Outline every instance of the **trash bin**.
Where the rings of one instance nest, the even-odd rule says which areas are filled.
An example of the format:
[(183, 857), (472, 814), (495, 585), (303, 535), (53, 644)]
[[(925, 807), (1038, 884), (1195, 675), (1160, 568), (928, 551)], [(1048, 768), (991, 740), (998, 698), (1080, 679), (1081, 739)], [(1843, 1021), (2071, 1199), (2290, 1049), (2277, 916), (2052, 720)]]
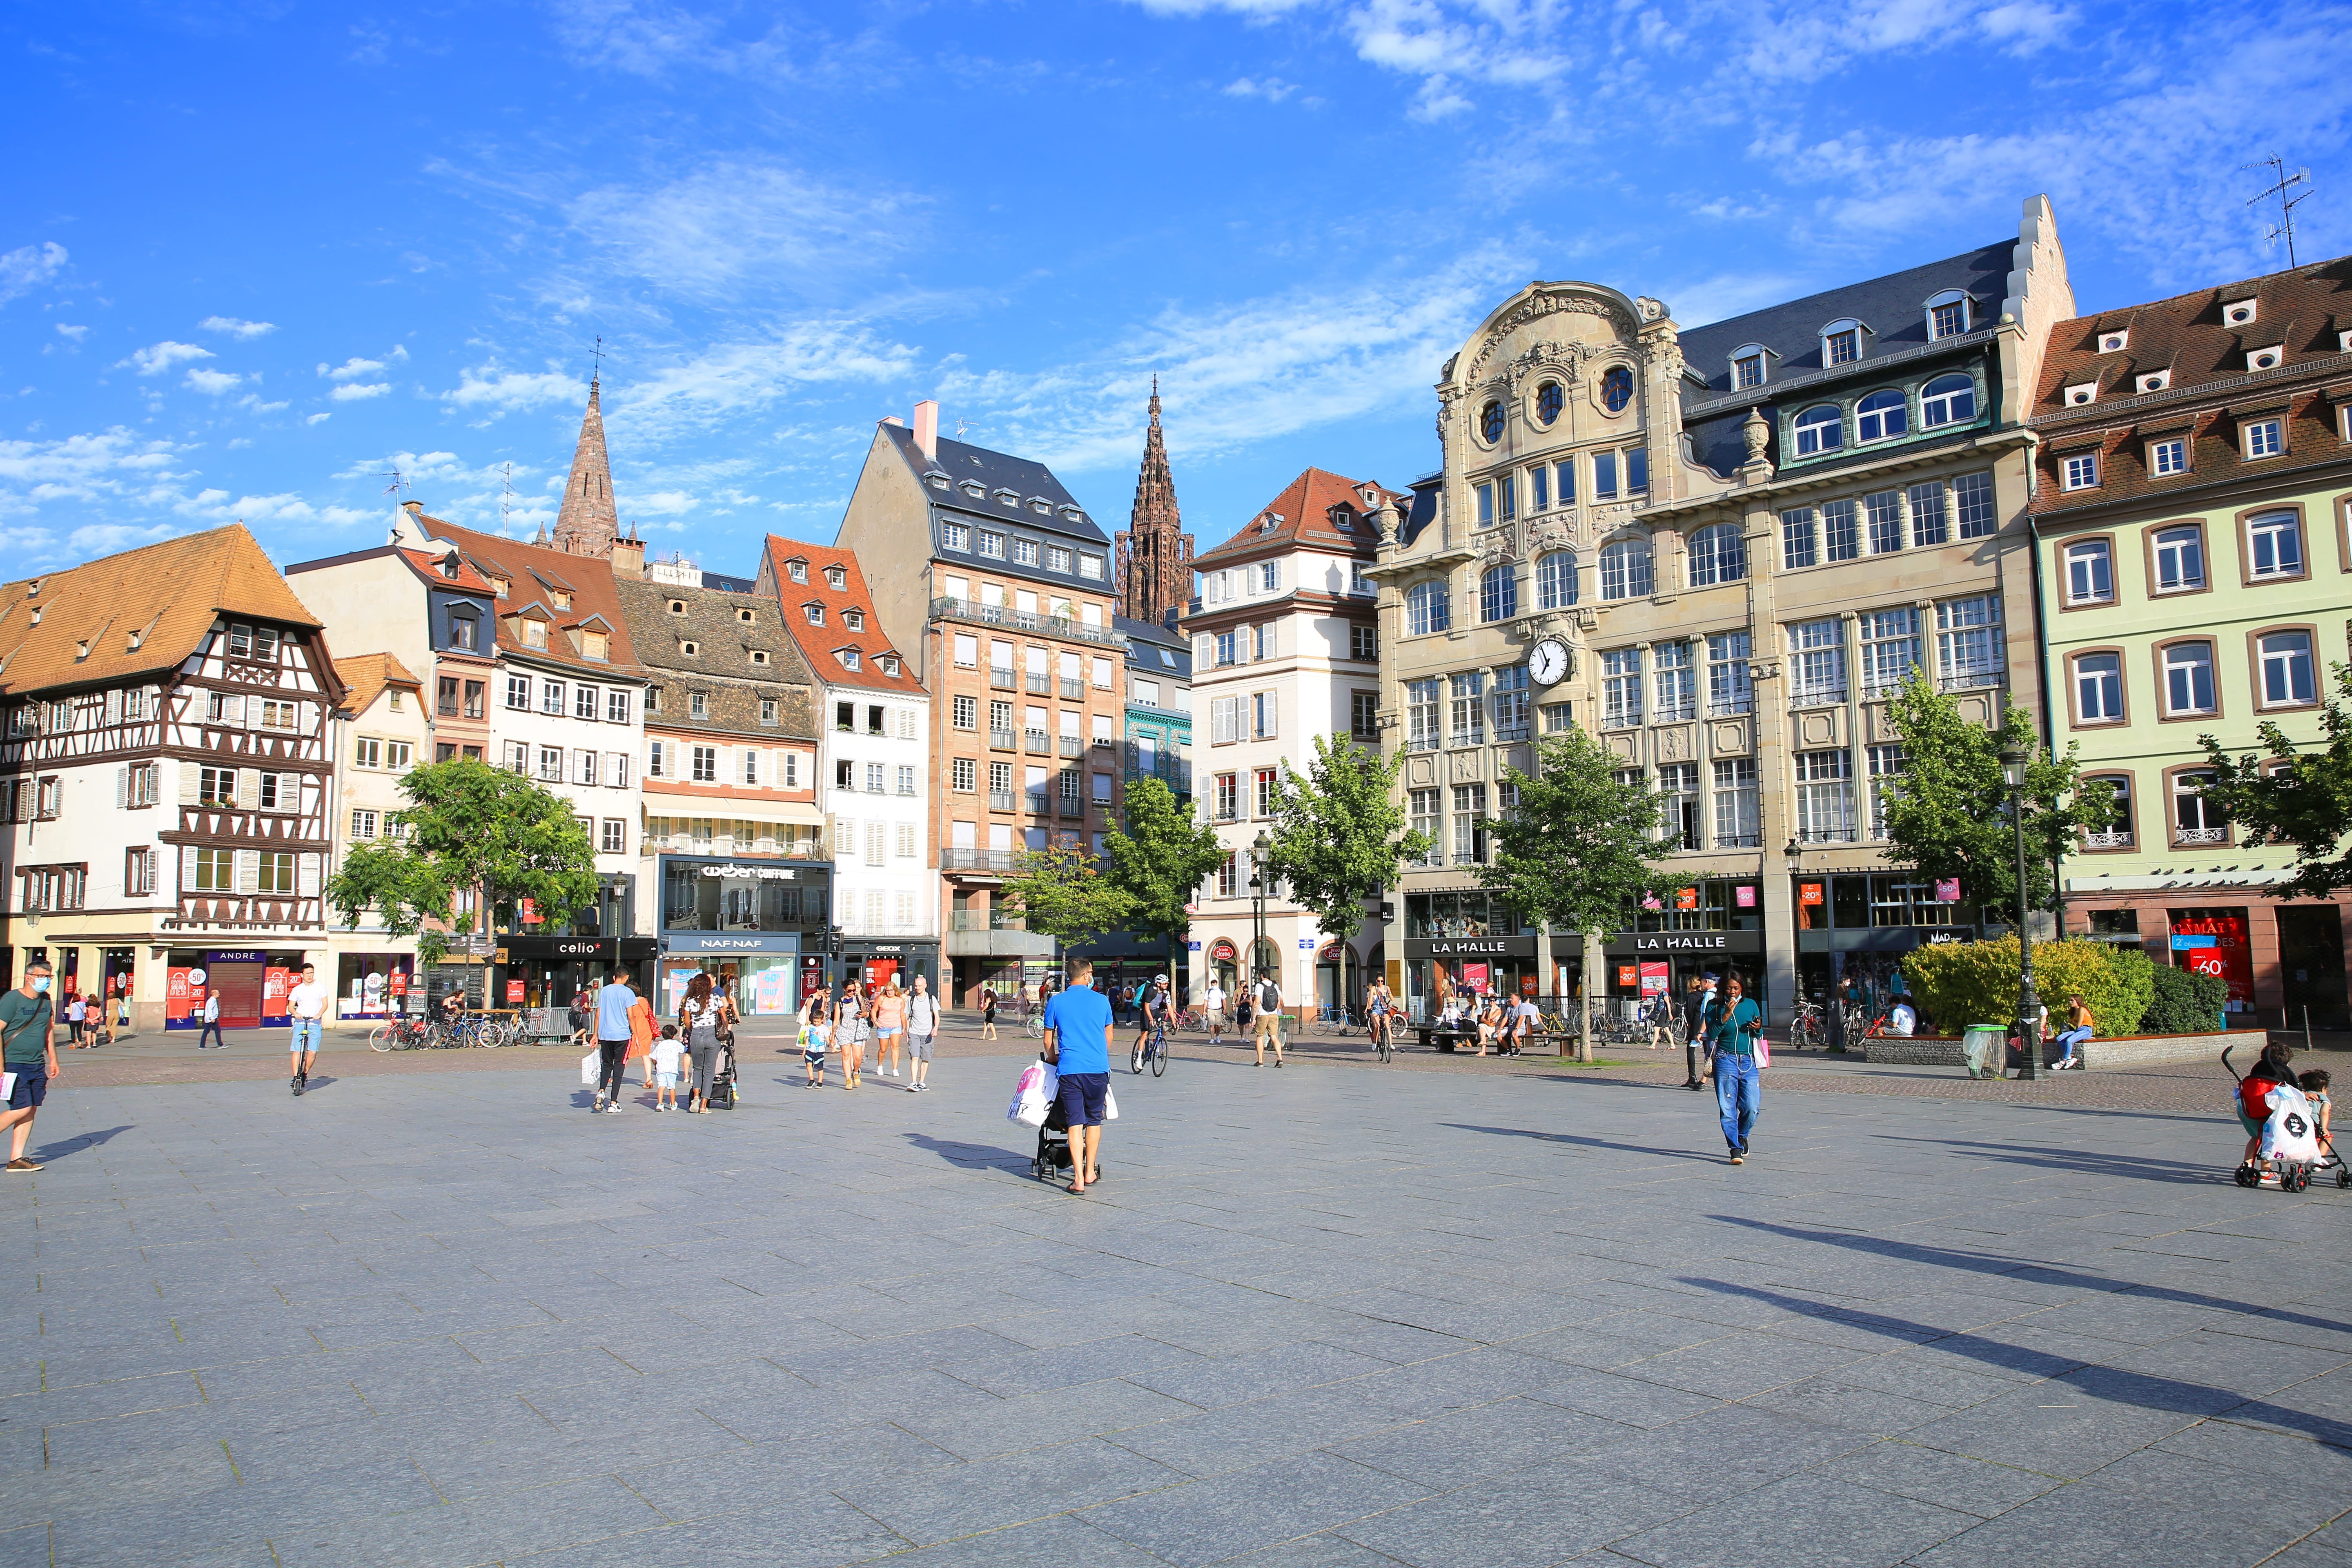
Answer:
[[(1969, 1026), (1964, 1032), (1962, 1046), (1969, 1075), (1973, 1079), (1983, 1077), (2002, 1077), (2007, 1025), (1980, 1023)], [(1989, 1061), (1996, 1065), (1987, 1067)]]

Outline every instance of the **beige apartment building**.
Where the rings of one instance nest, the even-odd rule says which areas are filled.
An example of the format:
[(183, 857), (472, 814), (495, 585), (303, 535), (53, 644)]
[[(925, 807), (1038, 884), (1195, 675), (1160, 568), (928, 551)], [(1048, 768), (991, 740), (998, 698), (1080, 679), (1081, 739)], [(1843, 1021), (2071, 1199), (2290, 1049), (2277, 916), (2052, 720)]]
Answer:
[(1530, 768), (1541, 735), (1581, 727), (1665, 797), (1682, 887), (1605, 936), (1606, 969), (1590, 991), (1625, 1000), (1706, 968), (1741, 970), (1778, 1017), (1849, 970), (1881, 981), (1906, 951), (1974, 921), (1974, 910), (1885, 862), (1879, 794), (1905, 760), (1885, 720), (1885, 694), (1918, 667), (1990, 723), (2008, 700), (2039, 710), (2024, 417), (2050, 325), (2074, 310), (2052, 213), (2040, 196), (2027, 203), (2018, 234), (1964, 254), (1685, 331), (1662, 302), (1586, 283), (1534, 283), (1501, 303), (1445, 367), (1438, 384), (1444, 468), (1415, 486), (1411, 507), (1378, 517), (1385, 722), (1406, 758), (1400, 784), (1410, 817), (1439, 847), (1403, 878), (1387, 953), (1392, 984), (1411, 1008), (1429, 1010), (1454, 989), (1559, 994), (1581, 985), (1580, 936), (1532, 931), (1478, 888), (1487, 820), (1517, 805), (1505, 767)]

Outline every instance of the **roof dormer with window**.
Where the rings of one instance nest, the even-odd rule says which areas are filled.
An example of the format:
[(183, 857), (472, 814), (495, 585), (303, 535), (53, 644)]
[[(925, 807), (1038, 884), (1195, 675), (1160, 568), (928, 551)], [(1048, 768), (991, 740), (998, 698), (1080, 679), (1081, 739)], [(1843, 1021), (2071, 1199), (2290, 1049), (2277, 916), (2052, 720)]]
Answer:
[(1842, 318), (1826, 324), (1820, 332), (1822, 363), (1827, 367), (1856, 363), (1863, 359), (1866, 351), (1866, 340), (1872, 333), (1866, 324), (1855, 318)]
[(1974, 328), (1972, 300), (1964, 289), (1948, 289), (1931, 295), (1924, 303), (1927, 337), (1931, 342), (1962, 335)]

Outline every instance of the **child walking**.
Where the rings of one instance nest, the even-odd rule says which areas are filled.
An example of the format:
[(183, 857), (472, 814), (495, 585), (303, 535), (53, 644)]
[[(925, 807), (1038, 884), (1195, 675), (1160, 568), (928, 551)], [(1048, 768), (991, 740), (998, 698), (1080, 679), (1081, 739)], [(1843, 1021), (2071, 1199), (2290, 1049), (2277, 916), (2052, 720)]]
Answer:
[(830, 1030), (827, 1022), (826, 995), (823, 991), (813, 992), (805, 1000), (801, 1016), (799, 1038), (806, 1077), (805, 1088), (821, 1089), (824, 1084), (825, 1057), (828, 1049)]
[(656, 1086), (656, 1111), (677, 1110), (676, 1097), (684, 1049), (675, 1024), (664, 1024), (660, 1037), (651, 1046), (650, 1058)]

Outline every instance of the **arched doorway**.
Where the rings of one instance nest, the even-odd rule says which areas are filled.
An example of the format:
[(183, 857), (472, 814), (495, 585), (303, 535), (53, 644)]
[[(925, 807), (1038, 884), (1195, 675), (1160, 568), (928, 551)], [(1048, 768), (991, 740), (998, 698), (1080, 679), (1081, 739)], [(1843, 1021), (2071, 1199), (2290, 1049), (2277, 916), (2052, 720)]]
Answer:
[(1284, 978), (1279, 949), (1271, 938), (1259, 938), (1254, 942), (1249, 968), (1249, 978), (1254, 980), (1261, 976), (1272, 976), (1279, 985)]
[[(1207, 954), (1210, 975), (1229, 999), (1236, 997), (1240, 983), (1239, 951), (1235, 943), (1229, 939), (1218, 938), (1210, 942)], [(1234, 1005), (1230, 999), (1226, 1005)]]
[(1322, 1008), (1335, 1010), (1350, 1005), (1356, 993), (1354, 954), (1345, 943), (1328, 941), (1317, 951), (1316, 984), (1318, 1002)]

